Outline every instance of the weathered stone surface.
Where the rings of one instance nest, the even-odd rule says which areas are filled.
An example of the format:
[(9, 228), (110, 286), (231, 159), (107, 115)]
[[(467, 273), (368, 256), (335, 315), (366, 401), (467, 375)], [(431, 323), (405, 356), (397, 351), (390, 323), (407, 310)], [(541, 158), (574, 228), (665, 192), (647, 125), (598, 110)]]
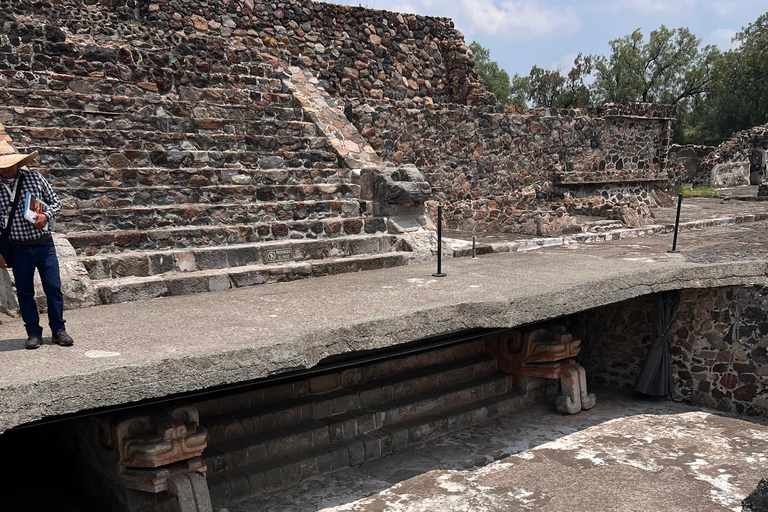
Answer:
[[(765, 346), (768, 342), (768, 304), (765, 286), (718, 288), (707, 290), (686, 290), (681, 293), (681, 303), (670, 327), (673, 337), (670, 344), (673, 364), (674, 387), (676, 395), (693, 403), (740, 414), (768, 416), (768, 401), (762, 392), (768, 385), (768, 359)], [(651, 338), (653, 298), (642, 298), (580, 314), (577, 321), (586, 344), (580, 361), (587, 369), (591, 382), (632, 388), (645, 360)]]
[[(33, 362), (21, 349), (0, 352), (4, 371), (0, 378), (0, 399), (6, 405), (0, 417), (1, 429), (51, 415), (259, 378), (288, 368), (311, 367), (328, 355), (392, 345), (442, 333), (478, 327), (511, 327), (574, 313), (661, 290), (700, 287), (768, 285), (765, 262), (747, 260), (713, 264), (688, 263), (666, 257), (650, 264), (647, 260), (604, 257), (564, 250), (544, 253), (528, 252), (449, 260), (447, 281), (430, 278), (434, 265), (418, 265), (280, 284), (279, 288), (263, 287), (163, 298), (163, 308), (154, 301), (68, 311), (68, 329), (77, 340), (79, 351), (48, 350), (45, 346)], [(12, 338), (3, 343), (23, 343), (15, 333), (24, 333), (19, 319), (4, 320), (2, 331)], [(296, 323), (294, 311), (310, 297), (333, 308), (302, 309), (305, 321)], [(122, 354), (118, 359), (85, 359), (81, 354), (89, 349), (108, 350)], [(649, 236), (643, 242), (664, 255), (669, 241), (667, 236), (655, 242)], [(161, 280), (156, 296), (168, 294)], [(498, 279), (507, 275), (519, 275), (519, 279)]]

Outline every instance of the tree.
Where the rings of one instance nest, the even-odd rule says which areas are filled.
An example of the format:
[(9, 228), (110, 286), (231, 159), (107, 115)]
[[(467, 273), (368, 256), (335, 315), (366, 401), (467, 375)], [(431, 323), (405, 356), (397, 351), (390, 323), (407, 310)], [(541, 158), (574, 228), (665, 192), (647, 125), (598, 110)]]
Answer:
[(584, 80), (592, 71), (592, 57), (579, 54), (574, 61), (574, 65), (564, 78), (559, 70), (546, 70), (534, 65), (530, 73), (530, 88), (529, 97), (536, 106), (543, 107), (570, 108), (577, 108), (589, 106), (592, 98), (589, 89)]
[[(520, 91), (524, 89), (525, 83), (519, 81), (519, 77), (515, 74), (515, 80), (514, 87), (510, 80), (508, 73), (499, 67), (498, 63), (490, 59), (490, 51), (476, 42), (472, 42), (469, 46), (475, 62), (475, 70), (479, 76), (485, 88), (494, 94), (499, 102), (503, 105), (508, 105), (516, 102), (520, 100)], [(519, 105), (524, 108), (525, 104)]]
[(609, 42), (611, 50), (609, 56), (593, 56), (596, 78), (593, 91), (601, 102), (648, 102), (676, 104), (686, 99), (704, 94), (711, 77), (711, 70), (715, 48), (708, 46), (700, 50), (700, 40), (686, 28), (669, 29), (662, 25), (659, 29), (652, 31), (647, 42), (639, 29), (624, 37)]
[(751, 23), (734, 37), (735, 49), (715, 56), (712, 60), (711, 82), (706, 95), (701, 102), (691, 108), (690, 123), (699, 133), (700, 138), (715, 143), (728, 138), (735, 132), (768, 123), (768, 34), (768, 13), (760, 16), (755, 22)]

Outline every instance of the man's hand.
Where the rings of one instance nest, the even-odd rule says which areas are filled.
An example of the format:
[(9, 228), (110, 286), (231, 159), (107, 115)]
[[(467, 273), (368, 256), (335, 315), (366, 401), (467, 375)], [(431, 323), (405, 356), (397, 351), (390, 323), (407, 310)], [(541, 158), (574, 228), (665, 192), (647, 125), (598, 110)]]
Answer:
[(0, 256), (0, 269), (6, 269), (7, 267), (6, 261), (5, 260), (1, 253)]
[(33, 224), (34, 227), (40, 230), (44, 229), (48, 221), (47, 215), (43, 214), (36, 214), (35, 218), (35, 222)]

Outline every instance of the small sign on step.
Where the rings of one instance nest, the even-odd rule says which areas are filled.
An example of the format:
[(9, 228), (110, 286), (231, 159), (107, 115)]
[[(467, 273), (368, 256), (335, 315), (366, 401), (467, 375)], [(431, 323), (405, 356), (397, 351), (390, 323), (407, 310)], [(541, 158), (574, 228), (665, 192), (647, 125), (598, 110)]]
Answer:
[(292, 261), (293, 257), (292, 246), (287, 248), (268, 250), (266, 254), (266, 263), (273, 263), (287, 261)]

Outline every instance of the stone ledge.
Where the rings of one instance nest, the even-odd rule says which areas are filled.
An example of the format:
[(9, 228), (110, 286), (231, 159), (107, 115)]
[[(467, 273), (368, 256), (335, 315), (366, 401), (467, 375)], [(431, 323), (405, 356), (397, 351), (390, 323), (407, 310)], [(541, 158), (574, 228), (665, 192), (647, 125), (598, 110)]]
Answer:
[[(258, 379), (288, 371), (315, 366), (322, 359), (332, 355), (391, 346), (426, 337), (473, 328), (508, 328), (544, 320), (663, 290), (768, 283), (768, 264), (765, 260), (701, 265), (674, 259), (651, 265), (643, 262), (563, 252), (555, 254), (490, 255), (478, 260), (466, 258), (452, 261), (448, 279), (431, 279), (432, 263), (281, 284), (69, 311), (68, 328), (77, 341), (73, 350), (47, 345), (32, 353), (22, 350), (23, 339), (4, 341), (12, 349), (1, 352), (0, 400), (6, 405), (0, 416), (0, 431), (43, 418)], [(24, 333), (20, 320), (4, 321), (3, 333)], [(307, 309), (307, 301), (321, 306)], [(301, 311), (301, 322), (296, 321), (296, 312)]]

